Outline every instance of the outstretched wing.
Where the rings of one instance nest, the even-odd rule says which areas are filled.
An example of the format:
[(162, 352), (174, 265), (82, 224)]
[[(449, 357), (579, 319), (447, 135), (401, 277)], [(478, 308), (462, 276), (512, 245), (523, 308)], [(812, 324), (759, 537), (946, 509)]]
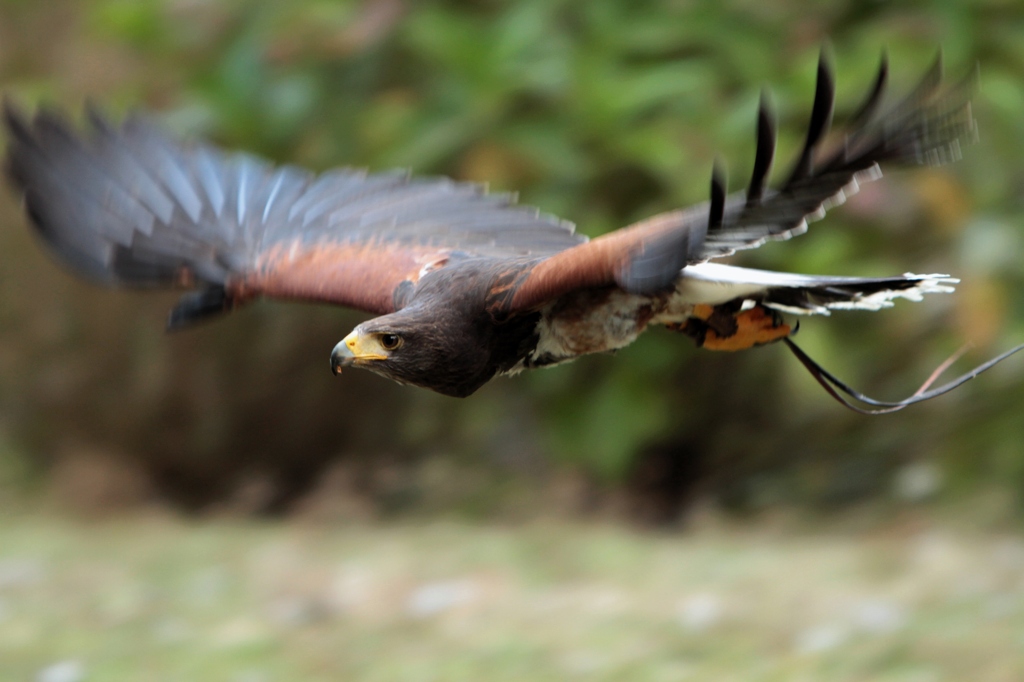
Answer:
[(582, 242), (570, 224), (515, 204), (512, 195), (487, 194), (483, 186), (441, 178), (413, 179), (403, 172), (372, 174), (345, 168), (317, 175), (293, 166), (276, 167), (250, 155), (225, 153), (210, 146), (179, 144), (136, 115), (116, 127), (91, 110), (84, 135), (54, 113), (40, 112), (29, 121), (8, 102), (4, 113), (9, 135), (7, 172), (21, 191), (34, 226), (58, 257), (81, 274), (105, 284), (142, 287), (169, 286), (201, 289), (185, 299), (171, 319), (172, 327), (261, 295), (335, 303), (379, 314), (394, 311), (396, 294), (406, 281), (415, 284), (421, 273), (443, 266), (453, 253), (500, 258), (539, 259)]
[(834, 100), (834, 78), (824, 56), (819, 62), (816, 93), (806, 140), (798, 161), (785, 182), (777, 191), (766, 189), (775, 149), (775, 122), (766, 98), (762, 97), (758, 121), (758, 142), (753, 174), (748, 190), (727, 197), (723, 175), (716, 166), (712, 179), (710, 202), (662, 214), (556, 254), (523, 273), (514, 294), (505, 298), (510, 309), (529, 309), (578, 288), (615, 284), (632, 293), (652, 293), (673, 284), (684, 266), (723, 256), (741, 249), (753, 248), (773, 239), (785, 239), (805, 231), (809, 220), (823, 217), (825, 210), (857, 191), (859, 184), (881, 177), (880, 164), (939, 164), (958, 158), (960, 143), (976, 135), (970, 104), (975, 77), (953, 87), (943, 87), (939, 59), (909, 96), (881, 115), (877, 114), (887, 79), (887, 65), (884, 57), (877, 78), (837, 149), (830, 153), (820, 150), (831, 125)]

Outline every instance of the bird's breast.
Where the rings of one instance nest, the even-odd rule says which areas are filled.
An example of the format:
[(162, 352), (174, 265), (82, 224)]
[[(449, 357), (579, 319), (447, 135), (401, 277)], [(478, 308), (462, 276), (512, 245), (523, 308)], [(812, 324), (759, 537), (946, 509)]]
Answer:
[(538, 342), (532, 354), (524, 360), (526, 368), (552, 365), (572, 360), (581, 355), (611, 351), (630, 345), (646, 327), (650, 321), (664, 311), (667, 297), (636, 295), (627, 293), (617, 288), (608, 288), (577, 291), (563, 297), (543, 309), (537, 328)]

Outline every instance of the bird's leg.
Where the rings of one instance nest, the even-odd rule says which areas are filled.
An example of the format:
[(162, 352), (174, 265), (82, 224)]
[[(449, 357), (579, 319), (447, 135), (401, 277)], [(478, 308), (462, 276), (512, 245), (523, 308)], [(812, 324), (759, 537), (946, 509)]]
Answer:
[(743, 310), (741, 300), (715, 306), (701, 304), (695, 305), (691, 314), (685, 323), (669, 326), (694, 338), (699, 346), (710, 350), (725, 351), (738, 351), (780, 340), (791, 335), (793, 329), (788, 325), (784, 324), (779, 314), (760, 305)]

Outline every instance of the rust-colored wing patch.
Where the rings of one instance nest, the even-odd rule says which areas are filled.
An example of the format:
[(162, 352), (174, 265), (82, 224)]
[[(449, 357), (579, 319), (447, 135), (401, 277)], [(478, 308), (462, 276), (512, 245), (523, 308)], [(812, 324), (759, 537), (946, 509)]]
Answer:
[(687, 228), (680, 230), (679, 215), (659, 215), (560, 252), (538, 263), (526, 273), (511, 299), (510, 310), (523, 310), (533, 308), (562, 294), (577, 289), (602, 286), (616, 283), (628, 290), (627, 280), (631, 269), (651, 255), (657, 257), (663, 253), (671, 253), (673, 257), (682, 257), (684, 262), (693, 249), (702, 242), (704, 232), (700, 218), (706, 214), (703, 206), (678, 212), (692, 216), (693, 220), (685, 221)]
[(368, 242), (327, 242), (307, 244), (300, 240), (276, 244), (258, 257), (254, 269), (230, 284), (228, 288), (232, 295), (242, 299), (258, 296), (335, 303), (378, 314), (386, 314), (396, 310), (396, 295), (402, 286), (415, 285), (422, 274), (443, 267), (448, 257), (443, 250), (422, 246), (372, 241)]

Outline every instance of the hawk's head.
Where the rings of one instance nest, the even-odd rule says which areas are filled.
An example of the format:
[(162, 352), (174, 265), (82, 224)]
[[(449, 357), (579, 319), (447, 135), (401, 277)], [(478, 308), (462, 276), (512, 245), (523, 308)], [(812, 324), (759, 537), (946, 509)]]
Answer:
[(455, 397), (465, 397), (474, 392), (494, 375), (499, 366), (492, 360), (493, 325), (464, 319), (453, 309), (441, 306), (414, 306), (394, 313), (369, 320), (359, 325), (333, 349), (331, 363), (335, 375), (350, 366), (363, 368), (403, 384), (413, 384)]

